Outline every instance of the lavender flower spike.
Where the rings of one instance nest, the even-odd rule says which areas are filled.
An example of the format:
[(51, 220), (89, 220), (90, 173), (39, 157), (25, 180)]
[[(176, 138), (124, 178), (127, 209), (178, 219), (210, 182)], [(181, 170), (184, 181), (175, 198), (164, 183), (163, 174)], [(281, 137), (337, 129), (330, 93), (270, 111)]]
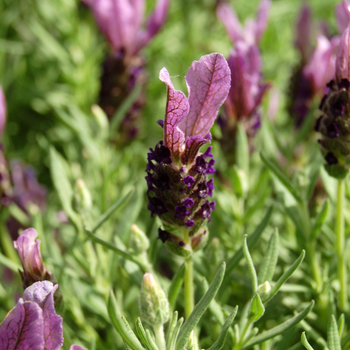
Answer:
[(7, 315), (5, 319), (0, 325), (0, 349), (15, 350), (26, 350), (30, 349), (41, 350), (60, 350), (63, 344), (63, 337), (62, 318), (55, 313), (53, 296), (59, 285), (54, 285), (48, 281), (43, 282), (37, 282), (24, 291), (24, 298), (19, 299), (17, 304)]
[(350, 60), (349, 56), (350, 54), (349, 42), (350, 38), (350, 23), (342, 36), (337, 52), (335, 69), (335, 80), (330, 82), (327, 86), (328, 92), (321, 102), (320, 108), (323, 114), (317, 121), (315, 129), (321, 133), (322, 137), (319, 141), (321, 149), (327, 163), (325, 168), (331, 176), (338, 178), (344, 178), (348, 172), (350, 167), (350, 148), (349, 144), (350, 130)]
[[(199, 249), (207, 236), (206, 224), (210, 219), (211, 213), (215, 206), (215, 202), (209, 202), (208, 198), (212, 196), (212, 192), (214, 188), (212, 179), (207, 182), (207, 175), (214, 173), (213, 166), (215, 162), (210, 147), (202, 155), (199, 151), (200, 147), (211, 140), (210, 129), (214, 122), (220, 107), (226, 99), (230, 86), (230, 72), (227, 62), (221, 54), (214, 53), (200, 58), (199, 62), (195, 61), (189, 69), (185, 78), (189, 93), (188, 99), (181, 91), (175, 90), (168, 72), (164, 67), (161, 71), (159, 77), (167, 86), (167, 101), (164, 124), (164, 140), (159, 142), (154, 150), (150, 149), (148, 156), (147, 174), (146, 178), (148, 186), (149, 209), (152, 215), (160, 216), (164, 229), (159, 229), (159, 238), (174, 252), (183, 256), (191, 254), (193, 250)], [(185, 236), (189, 236), (191, 241), (187, 240)]]
[(123, 55), (130, 56), (134, 55), (147, 44), (158, 31), (164, 23), (168, 9), (169, 4), (169, 0), (158, 0), (154, 11), (147, 21), (147, 25), (146, 30), (140, 29), (144, 20), (144, 11), (145, 5), (144, 0), (83, 0), (92, 10), (100, 29), (104, 34), (116, 53), (120, 53)]
[(271, 0), (262, 0), (257, 14), (256, 20), (250, 19), (247, 20), (244, 29), (241, 25), (235, 13), (228, 3), (224, 1), (219, 1), (217, 9), (217, 16), (223, 23), (226, 29), (228, 35), (233, 43), (241, 42), (245, 42), (248, 46), (257, 44), (265, 30), (267, 25), (268, 15), (271, 4)]
[(15, 249), (18, 251), (22, 264), (23, 268), (23, 272), (20, 272), (22, 279), (23, 287), (26, 288), (35, 282), (39, 281), (48, 280), (54, 280), (52, 275), (43, 264), (40, 249), (40, 240), (34, 241), (38, 235), (37, 231), (33, 228), (29, 228), (22, 232), (22, 233), (14, 244)]

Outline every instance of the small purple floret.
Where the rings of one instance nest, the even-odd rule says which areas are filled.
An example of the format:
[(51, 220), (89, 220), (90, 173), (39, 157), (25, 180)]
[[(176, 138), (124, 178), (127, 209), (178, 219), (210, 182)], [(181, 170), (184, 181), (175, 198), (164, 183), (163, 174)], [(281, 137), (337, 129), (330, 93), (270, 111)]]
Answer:
[(187, 210), (186, 206), (182, 205), (184, 206), (176, 206), (175, 209), (175, 213), (174, 218), (181, 219), (179, 220), (184, 220), (185, 217), (191, 214), (191, 212)]
[(187, 198), (183, 203), (184, 206), (188, 208), (191, 208), (194, 203), (193, 199), (191, 198)]
[(186, 226), (189, 227), (193, 227), (194, 223), (194, 220), (187, 220), (186, 222)]
[(184, 178), (183, 182), (186, 186), (191, 187), (195, 182), (194, 178), (192, 176), (188, 175), (188, 176)]
[(202, 205), (201, 209), (202, 219), (210, 219), (212, 211), (215, 209), (215, 205), (216, 205), (215, 201), (211, 202), (207, 201)]

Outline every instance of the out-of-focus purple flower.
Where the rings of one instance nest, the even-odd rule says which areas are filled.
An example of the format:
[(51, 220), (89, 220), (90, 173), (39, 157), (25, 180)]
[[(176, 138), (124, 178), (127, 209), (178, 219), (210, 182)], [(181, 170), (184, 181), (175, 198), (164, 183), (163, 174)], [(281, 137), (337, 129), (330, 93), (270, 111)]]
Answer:
[(86, 349), (78, 345), (72, 345), (70, 348), (70, 350), (86, 350)]
[(144, 13), (145, 5), (144, 0), (82, 0), (89, 6), (93, 12), (100, 29), (104, 34), (112, 46), (115, 53), (121, 56), (133, 56), (148, 43), (163, 25), (166, 17), (169, 5), (169, 0), (158, 0), (153, 13), (149, 16), (145, 30), (141, 29), (144, 21)]
[(19, 299), (17, 304), (8, 314), (0, 326), (0, 349), (15, 350), (26, 350), (30, 349), (41, 350), (60, 350), (63, 344), (63, 337), (62, 318), (55, 312), (53, 296), (58, 287), (47, 280), (42, 282), (37, 282), (25, 290), (23, 299)]
[(342, 2), (337, 5), (335, 9), (335, 13), (336, 17), (338, 30), (341, 35), (344, 31), (345, 31), (349, 24), (350, 8), (350, 2), (347, 0), (343, 0)]
[(263, 83), (261, 71), (261, 61), (258, 47), (254, 45), (246, 47), (245, 43), (237, 43), (235, 47), (231, 52), (227, 61), (231, 71), (231, 88), (224, 105), (224, 110), (220, 117), (219, 122), (222, 132), (221, 145), (228, 162), (235, 162), (236, 135), (237, 131), (238, 123), (242, 124), (248, 136), (251, 140), (260, 126), (260, 116), (259, 107), (265, 94), (270, 87), (270, 84)]
[(301, 60), (305, 65), (311, 54), (312, 47), (311, 44), (312, 33), (311, 16), (311, 11), (308, 5), (304, 4), (300, 11), (299, 17), (296, 24), (296, 34), (295, 47), (300, 51), (301, 55)]
[(316, 49), (312, 50), (312, 33), (311, 12), (308, 6), (304, 5), (301, 10), (296, 26), (296, 33), (297, 37), (295, 43), (296, 48), (300, 51), (300, 63), (293, 74), (290, 87), (289, 113), (293, 119), (297, 128), (301, 127), (313, 104), (314, 100), (320, 98), (324, 93), (325, 85), (333, 78), (335, 69), (335, 53), (339, 40), (337, 36), (329, 40), (325, 35), (318, 34), (317, 39)]
[(46, 189), (41, 185), (37, 181), (35, 170), (31, 167), (24, 165), (20, 160), (14, 160), (10, 162), (12, 184), (13, 186), (13, 200), (27, 215), (30, 211), (30, 205), (36, 205), (42, 212), (46, 206), (47, 196)]
[(224, 25), (228, 34), (228, 35), (233, 43), (236, 44), (239, 42), (245, 42), (248, 46), (257, 44), (266, 28), (267, 24), (269, 10), (271, 5), (271, 0), (263, 0), (260, 4), (257, 15), (255, 20), (251, 19), (246, 20), (244, 28), (240, 23), (235, 12), (227, 2), (223, 1), (218, 1), (217, 11), (217, 15)]
[(5, 96), (3, 90), (1, 86), (0, 87), (0, 137), (1, 137), (4, 131), (6, 122), (6, 117), (7, 109)]
[(167, 104), (163, 126), (164, 132), (164, 139), (157, 144), (154, 150), (150, 149), (148, 156), (147, 174), (146, 179), (148, 187), (149, 209), (152, 215), (159, 216), (165, 229), (160, 231), (160, 238), (171, 246), (171, 250), (181, 255), (186, 250), (186, 254), (192, 250), (186, 246), (191, 242), (184, 242), (184, 231), (188, 232), (189, 237), (196, 240), (196, 248), (199, 247), (198, 240), (202, 241), (207, 236), (205, 226), (215, 206), (215, 202), (208, 202), (214, 188), (213, 180), (207, 181), (207, 175), (214, 173), (214, 161), (210, 146), (203, 155), (199, 151), (200, 147), (211, 140), (210, 129), (214, 122), (220, 107), (226, 99), (230, 86), (230, 72), (227, 62), (221, 54), (214, 53), (203, 57), (198, 61), (194, 61), (187, 73), (185, 78), (189, 93), (188, 99), (181, 91), (175, 90), (168, 72), (164, 67), (161, 71), (159, 77), (167, 86)]
[(350, 60), (349, 56), (350, 52), (349, 42), (350, 38), (350, 23), (342, 35), (337, 52), (335, 70), (335, 80), (332, 80), (327, 86), (327, 93), (322, 100), (320, 107), (323, 114), (316, 122), (315, 130), (321, 133), (322, 137), (319, 141), (321, 149), (327, 163), (325, 168), (331, 176), (338, 178), (344, 178), (350, 169), (350, 149), (348, 140), (350, 136)]
[(21, 274), (24, 289), (30, 286), (35, 282), (47, 280), (53, 280), (53, 276), (47, 269), (43, 263), (41, 255), (40, 246), (40, 240), (35, 241), (38, 234), (36, 230), (32, 228), (29, 228), (22, 232), (17, 241), (14, 241), (14, 246), (16, 250), (17, 250), (21, 260), (23, 268), (23, 272), (20, 272)]
[(8, 206), (12, 201), (12, 195), (13, 197), (12, 190), (11, 178), (10, 176), (8, 163), (3, 151), (3, 146), (0, 142), (0, 202), (1, 206)]

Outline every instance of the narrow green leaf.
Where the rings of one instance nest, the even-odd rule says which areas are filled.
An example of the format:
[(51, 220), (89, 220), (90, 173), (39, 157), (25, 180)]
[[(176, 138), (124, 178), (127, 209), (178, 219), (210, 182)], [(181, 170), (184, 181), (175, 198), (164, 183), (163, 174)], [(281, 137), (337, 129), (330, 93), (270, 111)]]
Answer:
[(182, 264), (181, 266), (175, 274), (170, 285), (168, 293), (168, 297), (170, 308), (170, 313), (174, 310), (177, 297), (182, 285), (184, 277), (185, 268), (185, 264)]
[(250, 254), (249, 251), (247, 243), (247, 235), (244, 235), (243, 238), (243, 253), (248, 265), (248, 268), (249, 270), (252, 283), (252, 287), (253, 293), (256, 293), (258, 288), (258, 281), (256, 271)]
[(277, 293), (278, 291), (281, 287), (297, 269), (299, 267), (303, 260), (305, 256), (305, 251), (304, 249), (298, 258), (292, 265), (279, 279), (272, 288), (270, 294), (268, 298), (264, 300), (264, 303), (266, 303), (272, 299)]
[(92, 227), (90, 231), (93, 233), (95, 233), (95, 232), (113, 213), (123, 202), (129, 199), (134, 190), (135, 189), (130, 189), (125, 196), (119, 199), (103, 214), (100, 217)]
[(314, 350), (312, 346), (309, 344), (305, 334), (305, 332), (303, 332), (301, 337), (301, 341), (304, 346), (307, 350)]
[(74, 224), (78, 229), (80, 226), (80, 222), (77, 215), (72, 208), (72, 201), (73, 191), (64, 168), (63, 161), (64, 161), (58, 152), (52, 147), (50, 147), (50, 163), (51, 177), (55, 188), (57, 192), (63, 208), (69, 218)]
[(245, 344), (244, 343), (244, 348), (249, 348), (256, 344), (262, 343), (263, 342), (276, 336), (285, 332), (290, 329), (304, 319), (312, 309), (314, 305), (314, 301), (311, 301), (311, 302), (305, 309), (295, 316), (279, 325), (271, 329), (260, 334), (253, 338)]
[(278, 229), (276, 228), (274, 233), (272, 234), (268, 244), (268, 246), (261, 265), (258, 277), (258, 281), (259, 285), (265, 283), (263, 282), (267, 281), (271, 282), (273, 277), (278, 258), (278, 242), (279, 240)]
[(0, 254), (0, 264), (4, 266), (5, 266), (11, 270), (16, 273), (18, 273), (18, 271), (21, 271), (22, 273), (23, 269), (22, 266), (13, 261), (1, 253)]
[(327, 342), (329, 349), (330, 350), (341, 350), (341, 346), (338, 329), (337, 323), (335, 318), (332, 314), (330, 324), (328, 328), (327, 335)]
[(126, 344), (134, 350), (144, 350), (144, 349), (134, 333), (130, 327), (124, 316), (120, 315), (115, 297), (112, 291), (111, 291), (109, 296), (108, 303), (107, 307), (109, 316), (112, 323), (115, 328), (121, 336)]
[(169, 340), (171, 339), (175, 328), (177, 324), (178, 318), (178, 311), (175, 311), (175, 312), (171, 314), (170, 320), (167, 328), (166, 341), (167, 345), (166, 348), (169, 348), (170, 344), (169, 345)]
[(343, 332), (345, 323), (345, 318), (344, 313), (342, 313), (339, 318), (338, 321), (338, 328), (339, 338), (342, 339)]
[(236, 306), (233, 311), (229, 316), (225, 322), (219, 336), (217, 340), (208, 350), (221, 350), (224, 345), (229, 329), (235, 318), (238, 310), (238, 306)]
[(146, 332), (147, 342), (151, 347), (151, 348), (155, 350), (159, 350), (159, 349), (155, 341), (155, 339), (153, 333), (148, 329), (146, 329)]
[(167, 342), (167, 350), (175, 350), (176, 348), (176, 344), (180, 330), (184, 320), (183, 318), (180, 318), (177, 322), (175, 327), (172, 333)]
[(265, 312), (265, 308), (258, 293), (256, 293), (252, 300), (251, 305), (251, 309), (250, 313), (253, 320), (255, 322), (261, 318)]
[(244, 193), (244, 190), (242, 182), (238, 172), (238, 170), (236, 165), (235, 167), (233, 167), (232, 179), (232, 183), (234, 191), (238, 197), (242, 197)]
[(250, 161), (249, 147), (248, 138), (245, 130), (242, 124), (238, 122), (237, 133), (237, 140), (236, 155), (236, 159), (238, 168), (244, 170), (244, 171), (246, 175), (248, 179), (249, 177), (249, 159)]
[(225, 272), (225, 268), (226, 264), (224, 262), (219, 269), (215, 277), (206, 294), (205, 294), (194, 308), (192, 312), (181, 328), (176, 346), (176, 350), (182, 350), (186, 343), (189, 337), (192, 330), (193, 330), (208, 307), (211, 301), (215, 296), (217, 292), (221, 285)]
[(148, 340), (146, 333), (141, 321), (140, 317), (138, 317), (136, 323), (136, 330), (139, 337), (144, 345), (147, 349), (148, 350), (158, 350), (158, 348), (157, 347), (153, 347), (154, 344), (153, 343), (149, 343)]
[(108, 249), (113, 251), (125, 259), (129, 260), (135, 263), (145, 272), (150, 272), (151, 268), (151, 267), (146, 264), (146, 263), (142, 261), (137, 257), (133, 255), (126, 251), (124, 251), (118, 248), (114, 245), (110, 243), (105, 241), (93, 234), (90, 230), (86, 229), (85, 230), (90, 239), (99, 244), (100, 244)]
[(137, 84), (129, 95), (119, 107), (115, 114), (113, 116), (111, 121), (110, 130), (110, 134), (112, 138), (115, 137), (115, 134), (121, 122), (133, 105), (141, 92), (142, 86), (141, 84)]
[(323, 225), (326, 219), (328, 214), (329, 204), (328, 200), (326, 200), (320, 212), (317, 216), (314, 223), (311, 231), (310, 240), (311, 242), (315, 240)]
[(297, 201), (301, 203), (302, 199), (299, 195), (296, 189), (294, 188), (295, 186), (277, 165), (271, 160), (266, 157), (262, 151), (260, 154), (261, 158), (264, 163), (268, 168), (277, 178)]
[[(273, 209), (273, 207), (270, 207), (262, 220), (258, 226), (253, 233), (249, 236), (247, 240), (248, 247), (251, 251), (252, 250), (269, 222)], [(228, 262), (227, 265), (227, 272), (226, 276), (230, 276), (229, 275), (239, 263), (243, 256), (243, 251), (241, 247), (235, 254)]]

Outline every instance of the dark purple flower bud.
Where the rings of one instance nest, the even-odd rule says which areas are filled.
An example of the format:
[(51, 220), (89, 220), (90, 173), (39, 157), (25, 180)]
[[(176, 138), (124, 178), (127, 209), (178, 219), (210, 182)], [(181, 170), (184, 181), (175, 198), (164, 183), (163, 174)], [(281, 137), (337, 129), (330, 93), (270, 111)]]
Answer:
[(60, 350), (63, 344), (63, 337), (62, 318), (55, 313), (53, 295), (58, 287), (47, 280), (42, 282), (37, 282), (24, 291), (24, 299), (19, 299), (17, 304), (7, 315), (5, 319), (0, 326), (0, 349), (17, 350), (26, 350), (30, 349), (41, 350)]
[(22, 233), (14, 244), (15, 249), (17, 250), (21, 260), (23, 268), (23, 272), (20, 272), (21, 274), (23, 286), (24, 289), (28, 287), (34, 283), (38, 281), (49, 280), (53, 281), (54, 279), (52, 275), (46, 268), (43, 263), (41, 255), (40, 246), (40, 240), (34, 241), (38, 235), (37, 230), (30, 228), (22, 232)]
[[(168, 87), (168, 95), (164, 127), (164, 142), (160, 141), (155, 148), (148, 153), (148, 160), (146, 181), (148, 186), (149, 209), (152, 215), (160, 216), (165, 230), (159, 230), (159, 238), (174, 250), (181, 255), (190, 253), (189, 246), (184, 235), (185, 230), (190, 238), (210, 220), (211, 209), (203, 219), (202, 207), (206, 202), (205, 198), (212, 195), (213, 188), (213, 180), (207, 180), (207, 175), (214, 173), (214, 161), (210, 146), (202, 155), (199, 151), (200, 147), (211, 140), (210, 129), (217, 115), (218, 110), (228, 94), (230, 83), (230, 73), (227, 63), (221, 54), (212, 54), (203, 57), (198, 61), (193, 63), (186, 75), (186, 80), (189, 91), (188, 99), (181, 91), (175, 90), (166, 69), (161, 69), (160, 78)], [(211, 158), (208, 162), (206, 158)]]

